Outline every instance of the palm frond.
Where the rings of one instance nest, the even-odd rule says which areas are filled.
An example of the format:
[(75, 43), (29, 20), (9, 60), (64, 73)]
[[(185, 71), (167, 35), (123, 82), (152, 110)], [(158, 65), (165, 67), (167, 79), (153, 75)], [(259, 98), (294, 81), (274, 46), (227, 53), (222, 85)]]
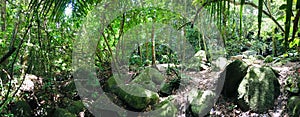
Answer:
[(29, 6), (31, 12), (39, 12), (39, 15), (44, 17), (49, 16), (50, 16), (51, 19), (49, 20), (57, 21), (65, 16), (65, 10), (70, 4), (72, 7), (72, 17), (82, 17), (86, 15), (87, 15), (88, 11), (92, 10), (94, 6), (95, 6), (102, 1), (100, 0), (31, 0)]

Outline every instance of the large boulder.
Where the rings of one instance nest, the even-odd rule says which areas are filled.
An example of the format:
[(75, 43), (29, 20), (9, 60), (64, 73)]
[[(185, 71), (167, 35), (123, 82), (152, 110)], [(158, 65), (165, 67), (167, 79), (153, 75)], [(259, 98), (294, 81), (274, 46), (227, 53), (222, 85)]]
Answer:
[(289, 116), (294, 117), (299, 117), (300, 115), (300, 97), (298, 96), (294, 96), (292, 97), (288, 100), (287, 107), (288, 112)]
[(188, 112), (190, 112), (192, 116), (196, 117), (203, 116), (207, 115), (209, 111), (212, 107), (214, 103), (214, 100), (216, 96), (215, 93), (209, 90), (205, 91), (198, 91), (198, 92), (197, 96), (193, 99), (188, 109), (189, 109)]
[(142, 85), (132, 83), (132, 84), (127, 85), (125, 84), (118, 85), (117, 89), (113, 92), (117, 95), (117, 97), (124, 101), (127, 105), (137, 110), (141, 110), (145, 109), (148, 105), (151, 105), (157, 103), (159, 100), (159, 98), (158, 94), (152, 91), (146, 89), (141, 86)]
[(249, 109), (255, 112), (261, 113), (266, 111), (274, 106), (274, 101), (276, 100), (280, 93), (280, 85), (278, 80), (272, 69), (269, 67), (262, 67), (260, 68), (252, 67), (247, 74), (240, 84), (238, 90), (239, 95), (238, 100), (238, 105), (240, 106), (242, 110), (247, 110)]
[(224, 72), (226, 73), (225, 78), (224, 86), (223, 87), (222, 94), (226, 97), (233, 98), (238, 96), (238, 94), (237, 90), (239, 85), (243, 79), (246, 74), (247, 74), (248, 66), (246, 63), (240, 60), (235, 60), (227, 66)]
[[(90, 111), (94, 113), (92, 114), (102, 117), (109, 117), (107, 116), (116, 117), (120, 117), (125, 116), (127, 115), (126, 111), (122, 110), (123, 109), (119, 107), (122, 107), (119, 102), (115, 102), (115, 96), (109, 93), (105, 93), (105, 94), (99, 96), (94, 103), (87, 106), (89, 110)], [(84, 104), (88, 104), (90, 103), (86, 103)]]
[(160, 88), (161, 83), (165, 80), (164, 75), (162, 74), (157, 70), (153, 68), (149, 67), (147, 68), (140, 73), (142, 74), (140, 74), (132, 80), (132, 82), (142, 85), (143, 87), (149, 90), (156, 92), (158, 92), (158, 91)]
[[(117, 77), (112, 77), (107, 80), (107, 85), (106, 87), (109, 92), (114, 94), (120, 99), (124, 102), (130, 107), (137, 110), (142, 110), (146, 108), (149, 105), (157, 103), (159, 101), (159, 97), (157, 93), (147, 89), (149, 85), (142, 81), (141, 79), (148, 80), (141, 77), (137, 80), (134, 82), (137, 82), (141, 80), (140, 84), (139, 84), (132, 82), (128, 84), (126, 84), (122, 83), (122, 80)], [(153, 81), (148, 79), (149, 83)]]
[(155, 116), (160, 117), (175, 117), (177, 112), (178, 111), (176, 107), (170, 99), (167, 99), (158, 104), (154, 106), (155, 110), (156, 111), (153, 111)]
[(161, 84), (160, 88), (159, 93), (164, 96), (167, 96), (172, 94), (174, 90), (178, 89), (180, 84), (181, 78), (175, 77), (171, 78), (173, 79), (169, 79)]
[(206, 60), (207, 62), (206, 52), (203, 50), (199, 50), (194, 56), (190, 58), (184, 66), (185, 66), (185, 70), (194, 71), (200, 71), (204, 69), (208, 69), (208, 66), (205, 65)]
[(106, 82), (106, 84), (104, 88), (108, 91), (112, 92), (113, 93), (114, 93), (118, 86), (118, 82), (119, 83), (123, 82), (117, 77), (112, 76), (112, 77), (109, 78)]

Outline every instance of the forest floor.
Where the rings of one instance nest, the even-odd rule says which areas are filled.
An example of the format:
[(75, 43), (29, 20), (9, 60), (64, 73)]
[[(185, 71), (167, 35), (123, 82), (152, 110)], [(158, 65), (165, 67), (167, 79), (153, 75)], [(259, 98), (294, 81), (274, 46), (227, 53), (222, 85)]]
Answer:
[[(261, 66), (266, 65), (271, 66), (274, 70), (278, 71), (280, 76), (278, 78), (280, 85), (280, 91), (281, 91), (280, 95), (274, 105), (274, 108), (265, 113), (256, 113), (249, 111), (244, 112), (235, 104), (234, 104), (233, 100), (227, 99), (221, 95), (218, 98), (216, 103), (210, 112), (210, 116), (245, 116), (258, 117), (256, 116), (263, 117), (287, 117), (286, 106), (288, 98), (288, 94), (287, 93), (284, 89), (286, 84), (285, 82), (287, 77), (295, 73), (295, 69), (296, 67), (300, 67), (298, 62), (289, 62), (283, 65), (270, 64), (266, 64), (261, 61), (256, 61), (254, 65), (254, 63), (248, 63), (249, 64), (253, 66)], [(209, 70), (203, 70), (205, 71), (197, 72), (186, 72), (185, 74), (192, 78), (191, 79), (188, 84), (190, 85), (183, 86), (186, 88), (180, 88), (180, 90), (176, 93), (174, 97), (175, 97), (174, 103), (178, 105), (180, 110), (177, 114), (178, 117), (184, 117), (186, 116), (185, 111), (187, 109), (189, 102), (192, 92), (196, 90), (194, 89), (199, 89), (203, 90), (212, 89), (216, 84), (215, 79), (210, 77), (209, 72)], [(245, 60), (246, 63), (249, 61)]]
[[(288, 76), (293, 76), (296, 72), (296, 68), (300, 68), (299, 62), (288, 62), (284, 64), (263, 63), (263, 60), (250, 61), (246, 59), (242, 60), (249, 65), (258, 67), (267, 65), (271, 67), (278, 72), (279, 75), (278, 80), (280, 84), (280, 94), (275, 103), (273, 108), (268, 111), (269, 112), (263, 113), (257, 113), (250, 111), (242, 111), (234, 102), (234, 101), (226, 98), (221, 95), (216, 100), (216, 102), (213, 107), (209, 112), (209, 116), (223, 116), (228, 117), (234, 116), (267, 117), (288, 117), (286, 109), (287, 101), (289, 97), (287, 92), (285, 89), (286, 84), (286, 80)], [(179, 110), (175, 117), (185, 117), (188, 115), (186, 111), (192, 99), (195, 95), (199, 89), (204, 91), (207, 90), (214, 90), (214, 88), (218, 87), (218, 80), (216, 80), (220, 77), (214, 77), (222, 72), (211, 72), (210, 68), (199, 71), (185, 71), (181, 73), (189, 77), (189, 79), (181, 79), (180, 88), (171, 96), (174, 97), (173, 103), (177, 106)], [(166, 97), (161, 97), (161, 101), (168, 98)], [(106, 72), (102, 74), (107, 74)]]

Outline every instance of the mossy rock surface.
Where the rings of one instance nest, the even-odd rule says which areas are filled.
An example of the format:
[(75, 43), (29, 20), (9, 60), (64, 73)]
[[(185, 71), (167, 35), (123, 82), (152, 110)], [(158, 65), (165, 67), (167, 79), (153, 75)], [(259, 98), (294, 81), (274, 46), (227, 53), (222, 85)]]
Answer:
[(161, 94), (166, 95), (171, 95), (172, 93), (173, 88), (171, 87), (173, 87), (171, 83), (169, 82), (165, 82), (161, 85), (160, 92)]
[(216, 97), (215, 93), (209, 90), (205, 91), (198, 91), (198, 95), (194, 98), (190, 105), (189, 109), (190, 109), (189, 111), (191, 112), (192, 116), (196, 117), (203, 116), (207, 115), (207, 114), (212, 107), (214, 103), (215, 95)]
[(125, 83), (118, 77), (115, 77), (113, 76), (109, 78), (106, 82), (106, 87), (104, 88), (108, 89), (106, 90), (112, 93), (115, 93), (116, 91), (117, 88), (118, 90), (118, 85), (121, 85)]
[(243, 79), (246, 74), (247, 74), (248, 66), (246, 63), (240, 60), (235, 60), (227, 66), (224, 72), (226, 73), (225, 78), (224, 86), (223, 87), (222, 94), (226, 97), (232, 98), (236, 98), (238, 96), (238, 92), (237, 90), (239, 85)]
[(175, 89), (179, 88), (180, 83), (181, 79), (176, 77), (177, 78), (170, 79), (169, 81), (163, 82), (160, 86), (160, 88), (159, 93), (165, 96), (171, 95)]
[(280, 93), (280, 85), (278, 80), (271, 68), (267, 67), (255, 68), (257, 67), (252, 67), (240, 84), (238, 90), (239, 95), (238, 100), (238, 104), (241, 108), (243, 110), (247, 110), (249, 109), (255, 112), (261, 113), (265, 112), (273, 107), (274, 107), (274, 103)]
[(162, 82), (165, 80), (164, 75), (157, 70), (153, 68), (149, 67), (147, 68), (141, 72), (142, 73), (137, 76), (137, 78), (136, 76), (132, 82), (142, 85), (143, 87), (149, 90), (156, 92), (158, 92), (159, 89)]
[(160, 117), (175, 117), (177, 112), (178, 111), (176, 107), (170, 99), (167, 99), (158, 104), (154, 106), (155, 110), (154, 112), (155, 116)]
[(56, 108), (55, 113), (54, 111), (53, 117), (76, 117), (76, 115), (71, 113), (66, 109), (60, 108)]
[(152, 91), (148, 90), (144, 88), (141, 85), (137, 84), (132, 83), (134, 84), (124, 85), (119, 85), (119, 87), (115, 90), (115, 94), (128, 105), (133, 108), (138, 110), (142, 110), (146, 108), (149, 104), (150, 105), (157, 103), (159, 101), (159, 97), (158, 94)]
[(288, 100), (287, 107), (288, 113), (290, 117), (299, 117), (300, 115), (300, 97), (298, 96), (293, 96)]

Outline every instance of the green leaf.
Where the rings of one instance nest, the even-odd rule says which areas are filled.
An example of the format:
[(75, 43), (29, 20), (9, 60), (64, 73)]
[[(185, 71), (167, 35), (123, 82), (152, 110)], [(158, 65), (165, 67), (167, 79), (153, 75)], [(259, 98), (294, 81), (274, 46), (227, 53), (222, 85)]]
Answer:
[(292, 41), (289, 45), (290, 48), (293, 48), (295, 46), (299, 46), (300, 44), (300, 39), (299, 38), (295, 38), (293, 41), (293, 43)]
[(198, 5), (203, 1), (201, 0), (193, 0), (192, 5), (196, 6), (197, 5)]
[(282, 4), (279, 8), (279, 10), (283, 10), (286, 9), (287, 5), (288, 4)]

